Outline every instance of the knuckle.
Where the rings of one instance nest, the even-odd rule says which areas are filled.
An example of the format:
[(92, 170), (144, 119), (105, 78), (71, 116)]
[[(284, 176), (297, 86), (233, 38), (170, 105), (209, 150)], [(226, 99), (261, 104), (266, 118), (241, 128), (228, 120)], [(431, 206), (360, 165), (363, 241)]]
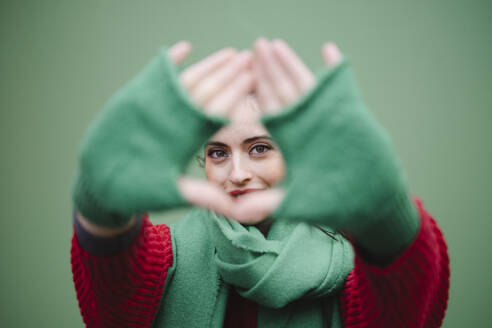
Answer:
[(281, 83), (278, 87), (278, 92), (279, 96), (283, 102), (291, 102), (295, 97), (296, 96), (295, 91), (291, 86), (286, 83)]
[(220, 100), (210, 102), (205, 108), (209, 114), (221, 114), (225, 112), (227, 108), (227, 105), (224, 100), (220, 99)]
[(217, 84), (216, 80), (212, 79), (208, 79), (210, 80), (205, 81), (196, 87), (196, 91), (194, 92), (195, 96), (195, 99), (202, 105), (206, 103), (208, 99), (212, 97), (215, 92), (217, 88)]
[(187, 90), (189, 90), (192, 88), (193, 84), (193, 77), (187, 70), (180, 75), (180, 82), (183, 87)]

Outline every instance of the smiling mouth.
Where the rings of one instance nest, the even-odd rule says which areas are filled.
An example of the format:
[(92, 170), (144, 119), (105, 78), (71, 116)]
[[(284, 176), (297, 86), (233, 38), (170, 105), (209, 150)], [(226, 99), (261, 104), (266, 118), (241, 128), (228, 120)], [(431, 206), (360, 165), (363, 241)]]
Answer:
[(241, 196), (242, 195), (253, 192), (258, 191), (263, 189), (245, 189), (243, 190), (234, 190), (228, 193), (232, 196), (232, 197), (237, 198)]

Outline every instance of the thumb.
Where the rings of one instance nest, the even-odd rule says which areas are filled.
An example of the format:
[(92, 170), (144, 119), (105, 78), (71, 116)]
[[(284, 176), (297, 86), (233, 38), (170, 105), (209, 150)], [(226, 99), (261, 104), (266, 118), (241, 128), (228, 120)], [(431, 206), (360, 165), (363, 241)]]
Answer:
[(184, 176), (180, 176), (177, 182), (178, 188), (184, 200), (185, 200), (190, 204), (194, 205), (214, 211), (227, 217), (231, 217), (233, 214), (233, 210), (234, 204), (232, 198), (220, 188), (220, 187), (205, 180)]
[(180, 41), (175, 44), (169, 48), (168, 53), (169, 56), (172, 62), (176, 65), (182, 63), (190, 53), (192, 48), (192, 46), (190, 42), (186, 41)]
[(322, 56), (324, 61), (327, 66), (332, 68), (339, 64), (342, 60), (343, 56), (338, 47), (334, 42), (327, 42), (329, 43), (325, 43), (322, 47)]
[(241, 198), (236, 201), (233, 211), (232, 218), (241, 223), (250, 225), (252, 224), (256, 224), (262, 221), (272, 214), (277, 209), (284, 199), (285, 194), (283, 190), (279, 188), (274, 188), (263, 191), (259, 191), (241, 196)]

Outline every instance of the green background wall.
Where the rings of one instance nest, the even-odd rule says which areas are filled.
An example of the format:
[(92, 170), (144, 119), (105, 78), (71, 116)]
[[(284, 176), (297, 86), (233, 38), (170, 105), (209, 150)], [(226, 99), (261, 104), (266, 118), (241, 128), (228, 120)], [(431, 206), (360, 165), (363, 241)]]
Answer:
[(0, 191), (0, 252), (1, 260), (0, 327), (81, 327), (82, 323), (78, 310), (71, 278), (69, 255), (71, 220), (70, 186), (76, 165), (77, 146), (88, 124), (108, 97), (139, 70), (156, 52), (161, 45), (184, 39), (192, 41), (196, 49), (189, 63), (223, 46), (249, 47), (257, 36), (283, 37), (292, 45), (315, 71), (321, 66), (320, 47), (324, 40), (334, 40), (350, 58), (366, 100), (382, 123), (390, 130), (411, 182), (412, 192), (420, 196), (440, 224), (448, 240), (452, 274), (450, 300), (444, 327), (489, 327), (492, 283), (490, 231), (492, 227), (490, 189), (492, 77), (491, 1), (418, 0), (408, 1), (199, 1), (17, 1), (0, 1), (0, 170), (1, 174)]

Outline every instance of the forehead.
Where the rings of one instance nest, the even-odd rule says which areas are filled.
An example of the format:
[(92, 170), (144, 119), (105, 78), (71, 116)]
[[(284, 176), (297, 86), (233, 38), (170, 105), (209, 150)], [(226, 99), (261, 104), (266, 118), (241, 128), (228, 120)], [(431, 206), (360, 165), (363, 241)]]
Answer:
[(269, 135), (266, 129), (259, 121), (261, 117), (261, 112), (256, 104), (252, 99), (244, 102), (231, 113), (230, 120), (230, 124), (220, 129), (210, 140), (213, 141), (218, 141), (229, 145), (241, 143), (244, 140), (256, 136)]

